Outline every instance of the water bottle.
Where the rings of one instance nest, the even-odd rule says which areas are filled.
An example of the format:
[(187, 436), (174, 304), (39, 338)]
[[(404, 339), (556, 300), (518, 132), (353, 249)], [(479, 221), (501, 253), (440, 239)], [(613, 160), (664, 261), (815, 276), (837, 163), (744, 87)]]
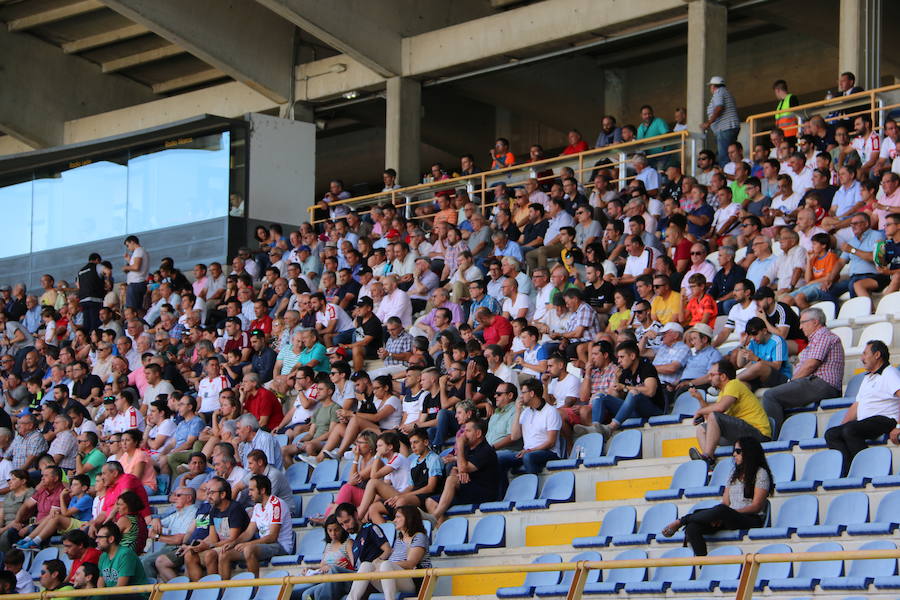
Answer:
[(828, 90), (826, 94), (826, 100), (830, 100), (833, 99), (833, 94), (831, 90)]

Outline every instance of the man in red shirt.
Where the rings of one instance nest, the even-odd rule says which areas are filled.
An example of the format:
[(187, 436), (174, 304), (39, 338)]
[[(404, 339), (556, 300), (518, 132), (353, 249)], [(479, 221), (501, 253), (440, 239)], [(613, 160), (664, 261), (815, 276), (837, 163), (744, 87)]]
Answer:
[(583, 152), (589, 149), (587, 142), (582, 139), (582, 134), (577, 129), (573, 129), (568, 132), (567, 137), (569, 144), (564, 150), (561, 155), (568, 155)]
[(34, 529), (34, 525), (28, 525), (29, 517), (36, 512), (36, 522), (39, 522), (47, 517), (52, 507), (60, 505), (60, 495), (64, 488), (61, 482), (62, 476), (62, 470), (56, 466), (49, 466), (42, 469), (41, 486), (31, 497), (24, 500), (17, 513), (14, 521), (9, 528), (0, 537), (0, 548), (7, 552), (17, 540), (24, 538)]
[(251, 321), (248, 330), (251, 332), (255, 330), (262, 330), (267, 336), (271, 335), (272, 327), (272, 319), (268, 313), (268, 306), (265, 300), (261, 299), (254, 300), (254, 307), (255, 319)]
[(143, 506), (139, 514), (143, 519), (148, 519), (150, 515), (149, 500), (145, 489), (140, 479), (133, 475), (124, 473), (121, 463), (114, 461), (103, 464), (101, 475), (106, 486), (106, 492), (101, 507), (102, 519), (97, 523), (101, 523), (111, 518), (115, 511), (116, 501), (123, 492), (130, 490), (138, 494)]
[(63, 548), (65, 553), (72, 562), (67, 581), (74, 584), (74, 575), (79, 566), (85, 563), (89, 563), (98, 564), (101, 552), (95, 547), (92, 547), (93, 542), (84, 530), (76, 529), (63, 535)]
[(225, 328), (226, 336), (224, 337), (225, 343), (221, 350), (225, 354), (234, 349), (241, 351), (241, 359), (243, 363), (249, 361), (251, 350), (249, 335), (241, 329), (241, 320), (237, 317), (227, 317), (225, 324)]
[(277, 426), (283, 419), (282, 405), (272, 392), (260, 386), (258, 374), (253, 373), (245, 374), (240, 385), (240, 399), (244, 410), (249, 412), (257, 418), (261, 427), (267, 430)]
[(502, 316), (493, 314), (487, 307), (480, 307), (476, 313), (476, 318), (481, 326), (485, 345), (496, 344), (500, 346), (505, 350), (509, 349), (512, 342), (513, 332), (510, 322)]

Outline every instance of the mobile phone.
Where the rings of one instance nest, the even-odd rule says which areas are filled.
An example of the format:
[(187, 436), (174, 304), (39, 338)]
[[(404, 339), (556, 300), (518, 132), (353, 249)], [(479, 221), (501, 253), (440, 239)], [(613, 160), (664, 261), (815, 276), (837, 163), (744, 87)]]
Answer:
[(696, 417), (693, 421), (694, 426), (695, 425), (699, 425), (703, 423), (704, 421), (704, 419), (701, 415), (700, 417)]

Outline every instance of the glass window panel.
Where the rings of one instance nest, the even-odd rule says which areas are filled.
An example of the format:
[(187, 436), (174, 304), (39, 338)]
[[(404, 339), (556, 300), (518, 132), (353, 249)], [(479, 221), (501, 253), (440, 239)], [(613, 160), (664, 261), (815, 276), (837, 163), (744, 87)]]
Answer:
[(226, 216), (229, 204), (229, 132), (173, 141), (178, 146), (137, 156), (133, 155), (129, 161), (128, 180), (128, 233), (134, 233)]
[(34, 200), (32, 234), (32, 252), (78, 244), (123, 235), (125, 231), (125, 217), (127, 186), (127, 167), (113, 162), (100, 161), (35, 179), (34, 186)]
[(30, 238), (33, 185), (31, 181), (21, 183), (0, 188), (0, 213), (2, 217), (0, 221), (0, 257), (10, 257), (29, 253), (31, 249), (31, 242)]

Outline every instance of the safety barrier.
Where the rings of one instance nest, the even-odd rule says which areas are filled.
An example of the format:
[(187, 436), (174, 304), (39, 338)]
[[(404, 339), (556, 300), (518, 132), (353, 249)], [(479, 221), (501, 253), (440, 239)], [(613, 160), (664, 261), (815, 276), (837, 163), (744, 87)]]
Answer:
[(566, 596), (567, 600), (580, 600), (589, 571), (611, 569), (742, 564), (736, 600), (751, 600), (759, 567), (763, 563), (808, 562), (835, 560), (900, 559), (900, 549), (829, 552), (805, 552), (774, 554), (747, 554), (741, 555), (576, 562), (436, 568), (418, 570), (297, 576), (206, 582), (143, 585), (139, 586), (44, 592), (0, 596), (0, 600), (46, 600), (50, 598), (77, 598), (93, 596), (112, 596), (130, 594), (149, 594), (149, 600), (161, 600), (164, 592), (183, 590), (218, 589), (241, 587), (280, 586), (278, 600), (289, 600), (294, 585), (327, 582), (413, 578), (423, 579), (417, 600), (431, 600), (437, 579), (441, 577), (461, 575), (483, 575), (559, 571), (575, 571), (570, 588)]
[(900, 84), (860, 92), (845, 96), (841, 96), (791, 107), (789, 111), (771, 111), (752, 115), (746, 118), (750, 133), (751, 147), (761, 141), (768, 143), (768, 137), (775, 125), (775, 115), (784, 112), (792, 112), (798, 119), (799, 126), (816, 115), (822, 116), (828, 124), (838, 121), (851, 120), (857, 116), (867, 114), (871, 117), (874, 129), (877, 131), (881, 129), (890, 111), (900, 107)]
[[(414, 213), (417, 206), (433, 202), (438, 193), (465, 188), (470, 197), (481, 200), (482, 209), (495, 206), (492, 195), (492, 187), (504, 182), (508, 187), (521, 186), (531, 177), (543, 182), (557, 178), (561, 169), (567, 166), (573, 170), (577, 179), (582, 182), (589, 194), (593, 186), (592, 172), (601, 168), (614, 170), (618, 175), (612, 181), (621, 189), (634, 175), (628, 175), (628, 166), (631, 155), (640, 152), (644, 153), (652, 166), (667, 162), (680, 165), (684, 173), (691, 174), (694, 166), (693, 158), (702, 147), (702, 138), (690, 134), (686, 131), (679, 131), (568, 155), (515, 165), (510, 167), (420, 184), (328, 203), (329, 208), (344, 206), (354, 209), (361, 215), (366, 214), (375, 206), (390, 203), (413, 219), (419, 218)], [(316, 206), (308, 207), (311, 224), (330, 220), (325, 218), (314, 218)]]

